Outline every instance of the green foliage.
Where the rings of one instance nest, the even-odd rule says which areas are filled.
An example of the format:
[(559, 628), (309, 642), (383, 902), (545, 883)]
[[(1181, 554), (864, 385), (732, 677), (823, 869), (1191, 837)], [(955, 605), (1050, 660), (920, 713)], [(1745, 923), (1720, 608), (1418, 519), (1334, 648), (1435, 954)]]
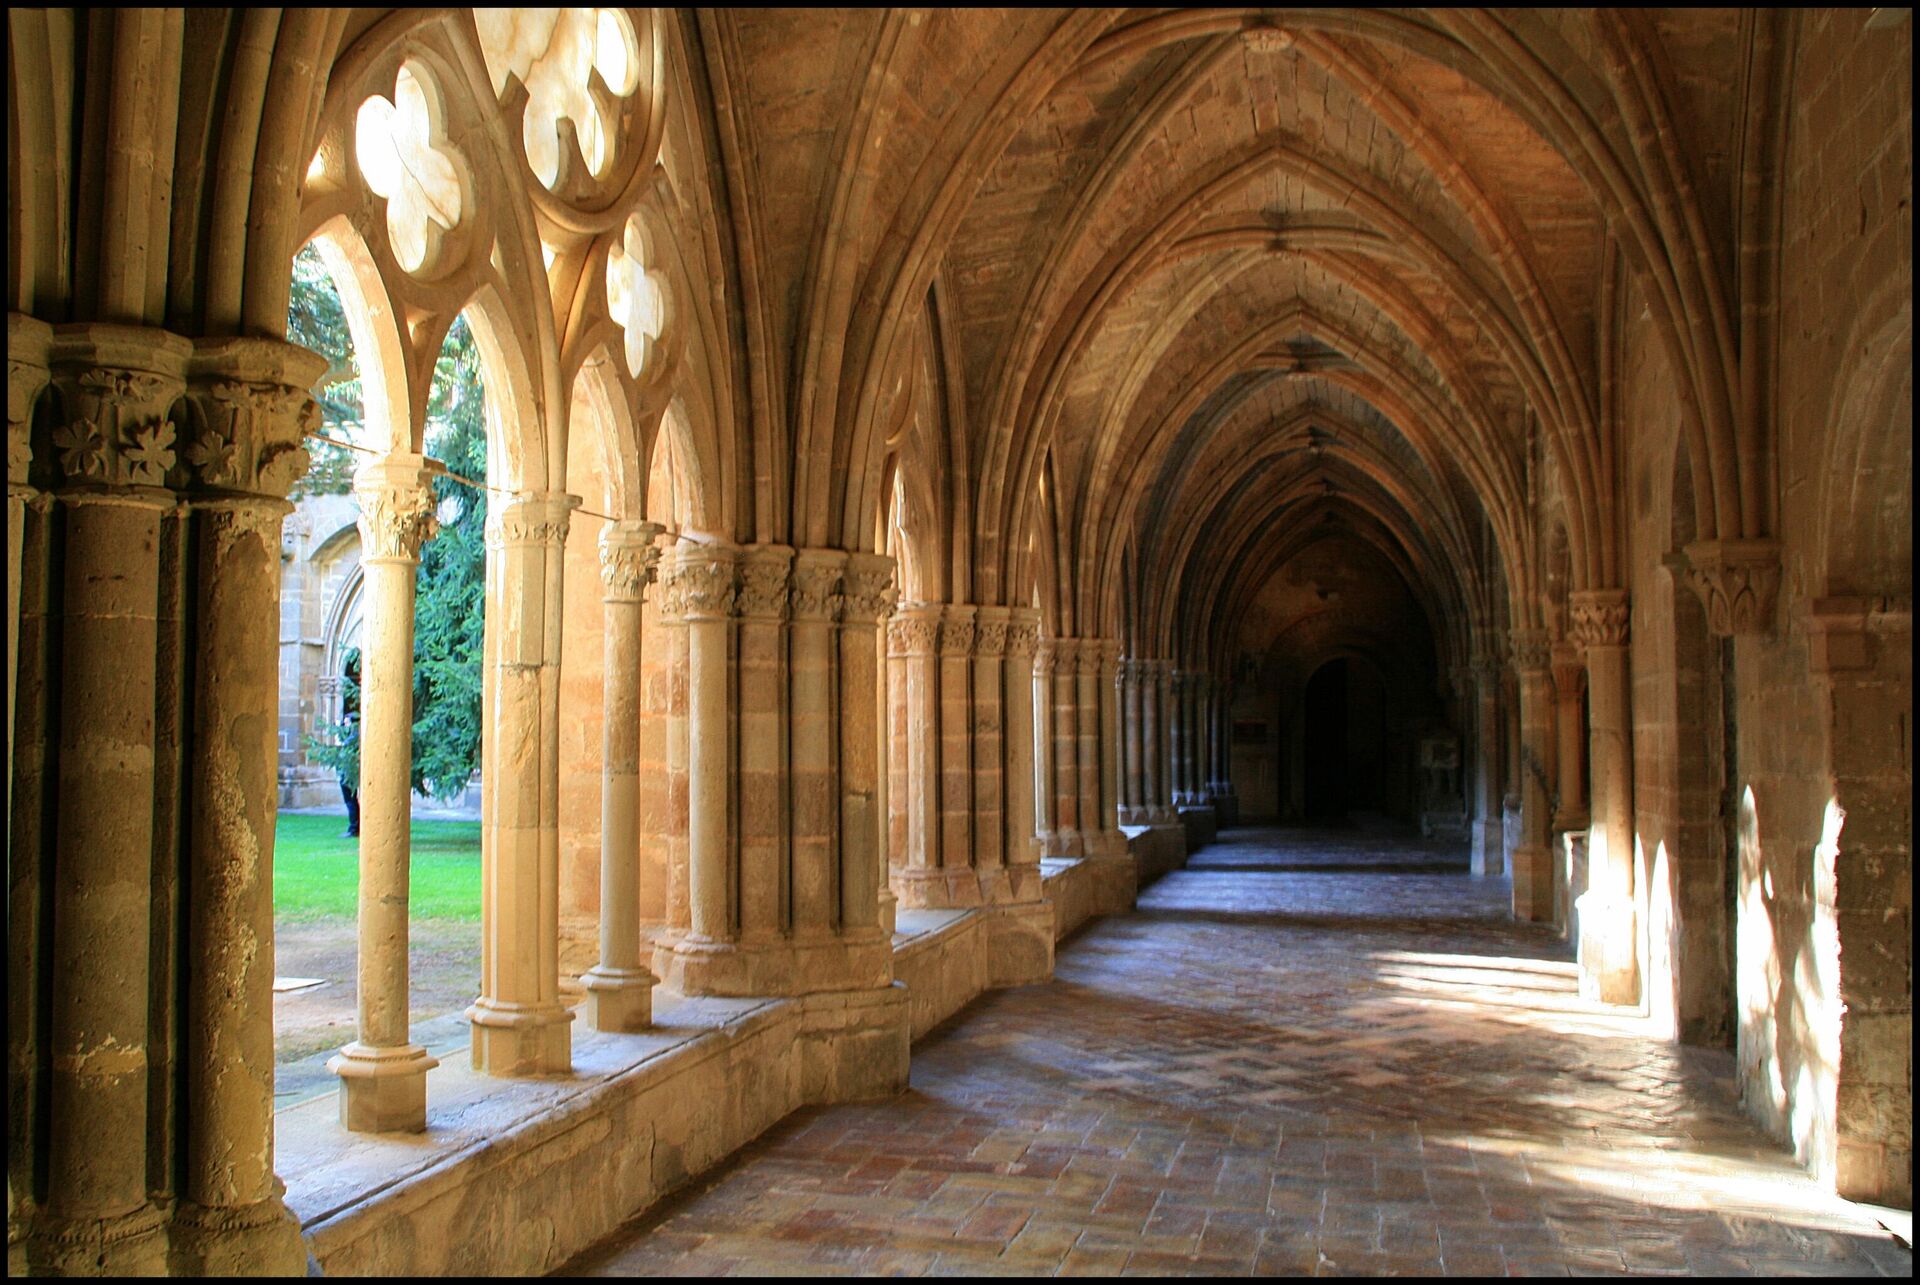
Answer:
[[(435, 366), (427, 410), (426, 453), (448, 465), (449, 476), (435, 480), (440, 532), (423, 549), (417, 578), (414, 669), (413, 788), (449, 800), (464, 791), (481, 758), (487, 448), (484, 394), (479, 351), (464, 315), (452, 324)], [(316, 249), (310, 244), (295, 257), (288, 338), (327, 357), (332, 364), (314, 393), (321, 406), (323, 432), (345, 441), (357, 434), (364, 414), (361, 383), (340, 297)], [(357, 716), (320, 729), (308, 742), (309, 756), (357, 784), (359, 775), (359, 724)], [(315, 463), (295, 494), (349, 493), (355, 460), (346, 450), (309, 441)], [(350, 701), (344, 708), (358, 712), (357, 668)]]
[[(276, 920), (283, 923), (333, 919), (351, 921), (357, 912), (358, 872), (357, 840), (343, 837), (341, 816), (282, 814), (278, 817), (274, 856), (273, 896)], [(481, 847), (478, 821), (414, 821), (411, 825), (409, 911), (411, 920), (440, 919), (476, 921), (480, 918), (480, 873)]]

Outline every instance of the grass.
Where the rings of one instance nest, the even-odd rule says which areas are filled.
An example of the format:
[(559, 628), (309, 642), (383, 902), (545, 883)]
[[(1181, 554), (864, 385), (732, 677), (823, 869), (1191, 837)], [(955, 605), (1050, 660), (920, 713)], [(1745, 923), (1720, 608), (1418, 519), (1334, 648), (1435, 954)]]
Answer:
[[(276, 918), (292, 923), (340, 917), (351, 920), (357, 915), (358, 840), (342, 837), (346, 818), (335, 815), (282, 815), (278, 819), (274, 859), (274, 905)], [(481, 885), (480, 825), (478, 821), (414, 821), (411, 827), (410, 919), (480, 920)]]

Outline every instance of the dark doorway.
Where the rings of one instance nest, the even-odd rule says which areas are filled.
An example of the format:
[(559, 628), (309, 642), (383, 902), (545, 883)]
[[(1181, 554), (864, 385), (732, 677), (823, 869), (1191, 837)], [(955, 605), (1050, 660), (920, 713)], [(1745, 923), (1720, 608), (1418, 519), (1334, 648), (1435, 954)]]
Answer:
[(1323, 664), (1308, 681), (1304, 697), (1304, 810), (1308, 820), (1344, 820), (1349, 809), (1347, 736), (1349, 719), (1348, 662), (1342, 657)]

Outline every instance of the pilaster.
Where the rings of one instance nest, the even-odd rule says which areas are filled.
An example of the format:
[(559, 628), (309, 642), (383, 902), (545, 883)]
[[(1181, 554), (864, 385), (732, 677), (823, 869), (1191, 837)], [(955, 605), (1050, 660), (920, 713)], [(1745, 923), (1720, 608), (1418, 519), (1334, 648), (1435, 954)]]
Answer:
[(1510, 632), (1511, 652), (1518, 681), (1520, 725), (1520, 835), (1513, 849), (1512, 904), (1516, 918), (1538, 922), (1552, 921), (1555, 901), (1551, 860), (1548, 768), (1550, 757), (1550, 638), (1544, 629), (1522, 628)]

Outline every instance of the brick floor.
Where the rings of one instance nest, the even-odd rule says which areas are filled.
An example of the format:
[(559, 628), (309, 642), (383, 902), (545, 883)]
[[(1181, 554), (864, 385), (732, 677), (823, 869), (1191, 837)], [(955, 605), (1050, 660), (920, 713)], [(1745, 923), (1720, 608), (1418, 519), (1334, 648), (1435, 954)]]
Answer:
[(986, 996), (914, 1048), (911, 1091), (892, 1101), (800, 1111), (709, 1178), (568, 1264), (578, 1274), (1728, 1274), (1911, 1275), (1911, 1253), (1860, 1209), (1821, 1192), (1732, 1105), (1730, 1058), (1641, 1038), (1634, 1017), (1580, 1001), (1568, 949), (1544, 930), (1505, 919), (1506, 882), (1469, 878), (1463, 852), (1362, 832), (1235, 830), (1143, 893), (1137, 914), (1099, 922), (1061, 949), (1054, 982)]

